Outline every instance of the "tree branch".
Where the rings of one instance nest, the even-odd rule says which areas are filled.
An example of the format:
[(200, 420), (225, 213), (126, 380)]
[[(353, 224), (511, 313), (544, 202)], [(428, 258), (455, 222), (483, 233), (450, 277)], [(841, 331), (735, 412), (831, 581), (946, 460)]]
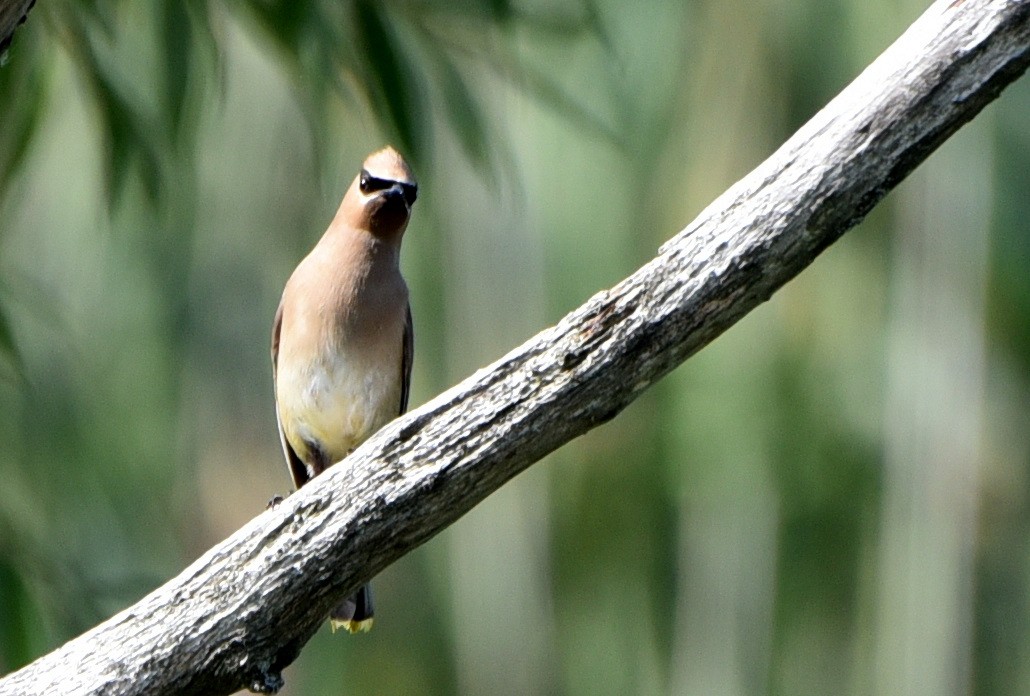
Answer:
[(13, 39), (14, 33), (18, 26), (25, 22), (29, 12), (35, 3), (35, 0), (0, 0), (0, 60), (2, 60), (4, 52), (8, 49)]
[(1030, 0), (947, 0), (935, 3), (893, 46), (765, 162), (710, 205), (693, 223), (662, 247), (657, 257), (612, 289), (600, 292), (556, 325), (419, 409), (387, 426), (348, 459), (250, 523), (135, 605), (0, 682), (0, 695), (229, 693), (241, 687), (270, 692), (282, 685), (281, 670), (296, 657), (337, 600), (457, 519), (502, 484), (557, 447), (616, 415), (646, 388), (766, 299), (858, 221), (917, 164), (1024, 72), (1030, 60)]

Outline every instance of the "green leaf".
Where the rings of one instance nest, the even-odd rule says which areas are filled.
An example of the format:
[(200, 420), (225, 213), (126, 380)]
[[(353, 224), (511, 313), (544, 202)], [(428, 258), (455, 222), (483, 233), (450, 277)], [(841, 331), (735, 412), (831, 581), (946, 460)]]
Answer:
[(132, 164), (138, 162), (143, 190), (151, 204), (156, 204), (160, 198), (162, 173), (160, 150), (165, 141), (161, 130), (121, 93), (117, 76), (108, 74), (95, 51), (86, 26), (72, 20), (67, 24), (65, 36), (78, 68), (80, 77), (95, 102), (105, 141), (105, 182), (109, 200), (112, 206), (117, 205), (126, 185)]
[(185, 4), (182, 0), (165, 0), (161, 9), (161, 31), (164, 74), (164, 87), (167, 113), (170, 118), (171, 132), (177, 139), (181, 134), (180, 130), (183, 119), (190, 74), (194, 66), (193, 53), (195, 38), (192, 31), (190, 17)]
[(466, 155), (472, 162), (478, 165), (486, 164), (490, 150), (488, 130), (481, 110), (462, 75), (453, 63), (445, 54), (435, 53), (434, 66), (449, 124), (453, 128)]
[(3, 305), (0, 305), (0, 358), (6, 359), (21, 376), (23, 373), (23, 362), (16, 343), (14, 333), (5, 309)]
[[(10, 370), (0, 370), (0, 377), (7, 378), (13, 377), (20, 386), (26, 386), (28, 381), (25, 369), (25, 365), (7, 309), (8, 298), (0, 291), (0, 367), (10, 368)], [(4, 286), (0, 286), (0, 290), (4, 290)]]
[(4, 112), (4, 122), (0, 132), (0, 193), (6, 191), (14, 174), (19, 170), (42, 119), (49, 83), (48, 74), (39, 58), (37, 34), (32, 27), (24, 26), (19, 31), (17, 43), (10, 49), (12, 55), (7, 65), (0, 69), (0, 103), (9, 105)]
[(484, 0), (495, 20), (501, 23), (511, 20), (514, 14), (513, 6), (509, 0)]
[(34, 614), (31, 600), (25, 584), (19, 574), (16, 565), (12, 565), (0, 559), (0, 673), (5, 673), (27, 664), (33, 657), (29, 637), (33, 632), (30, 622), (38, 619)]
[(421, 122), (428, 117), (422, 107), (418, 85), (408, 72), (408, 64), (395, 36), (381, 12), (379, 4), (362, 0), (356, 3), (355, 10), (356, 29), (367, 81), (366, 87), (370, 92), (373, 107), (378, 115), (398, 139), (400, 148), (415, 161), (424, 155)]
[(281, 52), (295, 60), (299, 59), (300, 45), (309, 25), (308, 21), (309, 3), (285, 1), (287, 2), (246, 2), (245, 7), (264, 35), (273, 41)]
[(117, 204), (125, 188), (133, 162), (138, 161), (142, 185), (149, 201), (154, 204), (159, 198), (161, 187), (160, 159), (155, 146), (145, 134), (147, 127), (132, 106), (118, 91), (114, 83), (109, 81), (101, 74), (95, 73), (90, 83), (103, 123), (108, 155), (105, 180), (112, 203)]

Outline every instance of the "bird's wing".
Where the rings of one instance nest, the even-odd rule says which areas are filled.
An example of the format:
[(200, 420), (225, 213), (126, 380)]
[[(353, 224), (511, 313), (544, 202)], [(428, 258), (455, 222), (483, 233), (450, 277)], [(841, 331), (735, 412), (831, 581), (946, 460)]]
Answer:
[(407, 409), (410, 391), (410, 385), (413, 362), (414, 344), (414, 336), (412, 315), (409, 304), (406, 310), (406, 321), (403, 338), (403, 343), (401, 359), (401, 394), (399, 408), (399, 414), (403, 414)]
[(273, 386), (276, 391), (276, 416), (281, 445), (292, 477), (297, 490), (310, 479), (308, 470), (286, 438), (278, 405), (277, 384), (277, 365), (279, 350), (283, 310), (283, 304), (281, 301), (274, 316), (271, 344), (271, 351), (273, 382)]

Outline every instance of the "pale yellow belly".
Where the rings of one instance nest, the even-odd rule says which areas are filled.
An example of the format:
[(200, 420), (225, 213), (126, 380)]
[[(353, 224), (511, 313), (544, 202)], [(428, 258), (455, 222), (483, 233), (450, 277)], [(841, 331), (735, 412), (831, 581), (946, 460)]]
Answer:
[(317, 442), (332, 462), (340, 460), (399, 413), (401, 386), (399, 353), (396, 357), (379, 355), (367, 356), (358, 355), (326, 357), (292, 369), (282, 365), (277, 377), (278, 409), (285, 435), (298, 454), (305, 449), (303, 442)]

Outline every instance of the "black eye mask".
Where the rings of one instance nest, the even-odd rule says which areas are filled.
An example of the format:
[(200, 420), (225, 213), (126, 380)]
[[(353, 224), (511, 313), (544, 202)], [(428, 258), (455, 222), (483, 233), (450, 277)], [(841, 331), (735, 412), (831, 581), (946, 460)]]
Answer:
[(406, 183), (375, 177), (368, 173), (367, 170), (362, 170), (360, 175), (359, 186), (362, 193), (367, 194), (377, 191), (386, 190), (396, 185), (400, 187), (404, 198), (409, 207), (417, 200), (417, 185)]

